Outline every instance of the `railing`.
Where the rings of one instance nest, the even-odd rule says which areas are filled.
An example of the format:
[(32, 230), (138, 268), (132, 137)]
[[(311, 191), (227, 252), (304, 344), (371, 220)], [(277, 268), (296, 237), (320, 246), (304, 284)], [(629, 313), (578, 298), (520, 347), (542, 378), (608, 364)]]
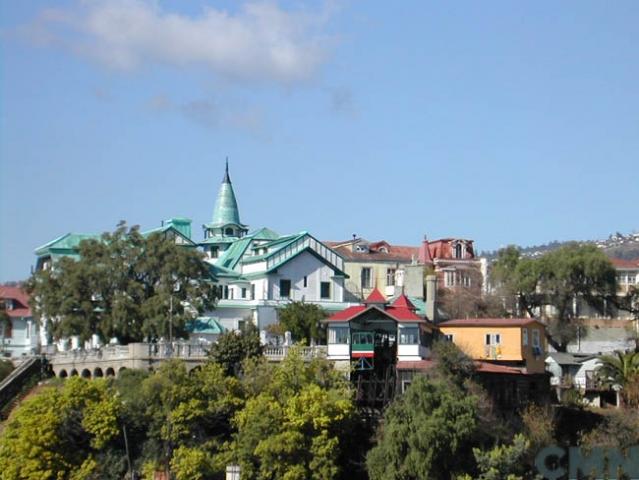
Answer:
[(327, 354), (327, 346), (322, 345), (320, 346), (305, 347), (293, 346), (267, 347), (263, 349), (263, 355), (270, 361), (282, 361), (290, 352), (297, 351), (304, 360), (310, 360), (316, 358), (325, 358)]

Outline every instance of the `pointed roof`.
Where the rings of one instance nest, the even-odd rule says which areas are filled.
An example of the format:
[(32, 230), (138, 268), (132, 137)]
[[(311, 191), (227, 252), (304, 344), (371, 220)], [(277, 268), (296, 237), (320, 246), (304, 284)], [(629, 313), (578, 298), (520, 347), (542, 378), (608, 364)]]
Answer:
[(374, 289), (364, 301), (363, 303), (366, 304), (386, 304), (387, 302), (386, 298), (383, 295), (379, 290), (378, 288), (374, 288)]
[(240, 221), (239, 211), (235, 195), (230, 178), (228, 168), (228, 159), (226, 162), (225, 173), (216, 201), (212, 219), (210, 226), (223, 226), (229, 224), (242, 225)]
[(402, 293), (391, 305), (393, 307), (398, 308), (402, 308), (414, 311), (417, 309), (414, 305), (406, 295)]

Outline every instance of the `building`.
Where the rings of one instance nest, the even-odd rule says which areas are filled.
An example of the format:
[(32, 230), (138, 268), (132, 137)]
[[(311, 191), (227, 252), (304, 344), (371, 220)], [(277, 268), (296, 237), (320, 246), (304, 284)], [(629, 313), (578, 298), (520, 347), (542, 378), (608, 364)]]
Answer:
[[(342, 310), (351, 304), (344, 301), (344, 283), (348, 276), (344, 270), (344, 260), (340, 255), (305, 231), (289, 235), (281, 235), (267, 228), (262, 228), (250, 233), (247, 225), (241, 222), (238, 204), (230, 177), (227, 163), (215, 204), (211, 222), (203, 225), (204, 237), (199, 243), (193, 239), (190, 218), (177, 217), (164, 221), (160, 227), (146, 231), (141, 234), (160, 233), (184, 248), (201, 248), (205, 254), (205, 261), (209, 264), (212, 280), (217, 284), (219, 292), (216, 308), (193, 322), (193, 338), (213, 339), (220, 330), (237, 330), (250, 321), (257, 326), (266, 340), (266, 327), (278, 321), (278, 309), (293, 301), (301, 301), (318, 304), (330, 313)], [(46, 269), (63, 256), (79, 257), (79, 244), (86, 239), (100, 239), (100, 235), (68, 233), (36, 249), (37, 269)]]
[(459, 348), (476, 361), (478, 380), (492, 397), (497, 405), (504, 408), (517, 408), (530, 402), (547, 402), (549, 398), (549, 382), (545, 367), (546, 345), (544, 324), (535, 319), (524, 318), (518, 319), (500, 318), (496, 319), (462, 319), (443, 322), (438, 325), (441, 333), (446, 339), (455, 343)]
[(210, 223), (203, 225), (205, 239), (199, 244), (206, 253), (213, 277), (219, 288), (219, 301), (215, 310), (207, 313), (226, 329), (232, 330), (241, 328), (247, 321), (254, 322), (265, 338), (267, 327), (278, 322), (278, 309), (293, 301), (300, 301), (317, 304), (329, 312), (342, 310), (351, 304), (344, 301), (344, 283), (348, 276), (344, 270), (344, 260), (340, 255), (305, 231), (290, 235), (281, 235), (267, 228), (262, 228), (250, 233), (247, 226), (241, 222), (238, 204), (229, 174), (227, 165)]
[(4, 308), (8, 318), (6, 322), (0, 321), (0, 356), (17, 357), (34, 354), (38, 346), (38, 329), (37, 324), (33, 319), (29, 304), (29, 297), (20, 287), (0, 286), (0, 299), (4, 304)]
[(370, 242), (362, 238), (353, 238), (352, 240), (337, 242), (324, 242), (344, 258), (346, 272), (349, 278), (345, 285), (347, 299), (358, 301), (368, 296), (376, 287), (389, 298), (403, 293), (412, 298), (426, 298), (424, 276), (429, 273), (434, 273), (438, 278), (439, 288), (469, 288), (481, 291), (482, 280), (481, 261), (475, 258), (473, 240), (449, 238), (429, 242), (425, 237), (420, 246), (402, 246), (390, 244), (385, 240)]
[(616, 403), (616, 394), (608, 389), (602, 389), (596, 379), (596, 370), (602, 364), (597, 355), (552, 352), (547, 355), (545, 362), (547, 371), (551, 374), (550, 385), (555, 390), (558, 401), (562, 399), (566, 390), (576, 390), (582, 395), (585, 402), (592, 406), (601, 407), (603, 398), (610, 403)]
[(382, 406), (391, 399), (396, 388), (403, 389), (410, 383), (412, 376), (403, 376), (403, 372), (407, 370), (411, 372), (430, 358), (433, 337), (434, 325), (421, 315), (406, 295), (401, 294), (390, 303), (378, 289), (374, 289), (361, 304), (352, 306), (333, 314), (326, 320), (328, 337), (327, 358), (336, 363), (337, 368), (348, 370), (351, 364), (355, 365), (351, 378), (358, 384), (358, 398), (371, 406), (378, 401)]

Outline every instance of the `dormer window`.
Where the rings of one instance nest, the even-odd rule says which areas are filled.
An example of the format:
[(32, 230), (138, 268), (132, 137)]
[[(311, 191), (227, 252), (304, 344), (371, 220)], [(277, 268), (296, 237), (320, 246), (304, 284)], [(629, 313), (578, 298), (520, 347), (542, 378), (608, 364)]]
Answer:
[(388, 249), (386, 247), (382, 247), (378, 250), (382, 253), (388, 253)]
[(454, 258), (459, 259), (463, 258), (463, 247), (461, 243), (457, 243), (454, 247)]
[(13, 310), (14, 306), (14, 302), (13, 299), (5, 299), (4, 304), (5, 302), (5, 308), (7, 311), (12, 310)]
[(233, 229), (229, 227), (225, 229), (225, 235), (229, 236), (233, 236), (234, 234), (234, 233)]

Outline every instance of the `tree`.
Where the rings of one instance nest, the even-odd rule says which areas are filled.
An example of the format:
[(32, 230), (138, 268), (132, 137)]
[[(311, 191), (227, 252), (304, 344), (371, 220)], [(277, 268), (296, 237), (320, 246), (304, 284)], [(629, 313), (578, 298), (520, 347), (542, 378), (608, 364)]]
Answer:
[(326, 340), (326, 327), (320, 322), (327, 318), (327, 314), (319, 305), (302, 302), (293, 301), (278, 310), (279, 322), (283, 331), (290, 331), (293, 337), (296, 341), (304, 343), (308, 345), (309, 341), (315, 341), (323, 344)]
[(597, 369), (597, 376), (604, 385), (611, 387), (616, 387), (621, 388), (621, 397), (625, 404), (632, 406), (639, 406), (639, 397), (638, 393), (639, 385), (639, 353), (635, 352), (629, 352), (627, 353), (618, 351), (611, 355), (603, 355), (599, 357), (601, 364)]
[(437, 293), (438, 303), (447, 318), (453, 319), (468, 318), (499, 318), (509, 315), (500, 297), (492, 294), (483, 294), (477, 289), (458, 286), (450, 288), (439, 288)]
[(551, 307), (552, 312), (548, 319), (547, 338), (550, 344), (558, 351), (566, 351), (568, 343), (576, 338), (580, 322), (574, 305), (580, 300), (595, 308), (601, 309), (605, 299), (610, 298), (616, 292), (616, 273), (614, 267), (604, 253), (592, 245), (569, 244), (535, 259), (521, 257), (519, 249), (511, 246), (500, 251), (492, 269), (492, 282), (503, 295), (514, 300), (516, 313), (523, 311), (532, 317), (545, 312)]
[[(109, 472), (102, 461), (104, 451), (118, 444), (120, 430), (118, 423), (120, 404), (104, 379), (89, 381), (76, 377), (66, 381), (63, 387), (49, 387), (33, 398), (26, 400), (9, 420), (0, 438), (0, 475), (3, 480), (75, 479), (122, 478), (123, 471)], [(122, 458), (124, 453), (116, 448)]]
[(218, 338), (216, 343), (212, 346), (209, 352), (209, 358), (214, 362), (220, 365), (227, 375), (236, 375), (240, 374), (242, 362), (246, 359), (261, 356), (262, 352), (262, 346), (260, 340), (259, 332), (252, 322), (246, 322), (244, 328), (238, 332), (232, 331), (222, 333)]
[(186, 322), (206, 310), (213, 308), (215, 301), (215, 288), (211, 281), (209, 270), (200, 253), (192, 249), (176, 245), (174, 241), (158, 232), (144, 237), (136, 226), (128, 229), (122, 221), (113, 233), (105, 233), (99, 240), (93, 239), (83, 240), (78, 247), (79, 258), (63, 257), (51, 269), (35, 272), (26, 286), (32, 298), (32, 307), (37, 315), (48, 320), (54, 337), (58, 338), (79, 335), (82, 340), (86, 340), (96, 333), (104, 340), (114, 337), (125, 343), (173, 335), (177, 337), (186, 335)]
[(477, 399), (453, 384), (441, 380), (433, 381), (419, 375), (413, 382), (404, 395), (395, 400), (386, 411), (378, 444), (368, 454), (367, 465), (371, 480), (430, 479), (449, 479), (456, 473), (462, 473), (463, 462), (459, 460), (470, 454), (471, 441), (477, 430)]
[(516, 434), (511, 445), (506, 444), (498, 445), (489, 450), (484, 450), (477, 448), (473, 448), (473, 454), (477, 463), (479, 475), (472, 477), (467, 474), (459, 478), (459, 480), (524, 480), (522, 475), (524, 468), (522, 464), (522, 460), (530, 446), (530, 443), (523, 434)]
[[(330, 480), (339, 478), (345, 454), (342, 447), (355, 432), (353, 421), (355, 414), (350, 383), (325, 360), (317, 359), (307, 363), (294, 350), (278, 365), (267, 364), (264, 359), (249, 361), (246, 365), (242, 383), (247, 393), (247, 400), (243, 409), (237, 412), (233, 420), (236, 430), (228, 447), (226, 459), (241, 464), (243, 477), (261, 480), (274, 479), (307, 480)], [(344, 472), (345, 477), (349, 479), (350, 472)]]
[(14, 369), (13, 365), (10, 361), (6, 360), (0, 360), (0, 382), (6, 378), (13, 370)]

